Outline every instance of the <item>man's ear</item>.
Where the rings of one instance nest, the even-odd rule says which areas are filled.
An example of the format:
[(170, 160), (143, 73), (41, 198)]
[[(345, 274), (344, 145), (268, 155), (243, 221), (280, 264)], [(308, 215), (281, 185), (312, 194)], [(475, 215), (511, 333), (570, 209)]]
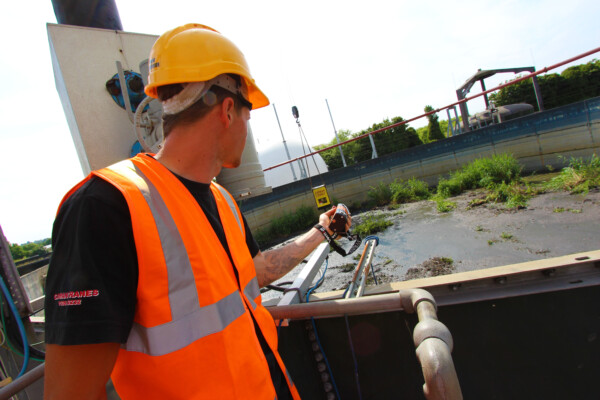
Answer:
[(222, 101), (220, 109), (220, 118), (226, 129), (229, 127), (233, 120), (233, 114), (235, 111), (235, 105), (234, 101), (231, 97), (227, 97)]

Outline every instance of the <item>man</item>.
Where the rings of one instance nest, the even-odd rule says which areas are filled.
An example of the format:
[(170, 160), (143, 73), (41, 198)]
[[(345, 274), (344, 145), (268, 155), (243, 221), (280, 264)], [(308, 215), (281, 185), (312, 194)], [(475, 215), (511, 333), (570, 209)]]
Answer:
[[(271, 399), (300, 398), (277, 352), (277, 335), (271, 316), (261, 304), (259, 288), (281, 277), (311, 253), (324, 238), (316, 227), (286, 247), (261, 253), (231, 195), (212, 181), (223, 167), (239, 167), (251, 109), (269, 105), (268, 99), (254, 83), (242, 53), (235, 45), (212, 28), (190, 23), (163, 34), (152, 47), (147, 95), (160, 99), (163, 105), (164, 146), (155, 156), (144, 154), (92, 173), (65, 196), (53, 228), (53, 256), (48, 273), (46, 295), (46, 399), (96, 399), (105, 397), (104, 387), (110, 376), (121, 399)], [(334, 209), (319, 216), (319, 224), (327, 230)]]

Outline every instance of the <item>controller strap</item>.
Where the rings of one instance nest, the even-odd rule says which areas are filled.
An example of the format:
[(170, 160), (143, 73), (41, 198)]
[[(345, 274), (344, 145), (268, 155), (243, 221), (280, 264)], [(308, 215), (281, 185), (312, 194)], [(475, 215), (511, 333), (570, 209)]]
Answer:
[(328, 233), (326, 229), (319, 224), (315, 224), (314, 228), (318, 229), (323, 235), (329, 244), (336, 252), (344, 257), (351, 254), (359, 247), (361, 243), (361, 239), (358, 234), (354, 235), (347, 233), (338, 235), (347, 237), (350, 241), (354, 240), (355, 241), (352, 246), (347, 252), (337, 244), (335, 240), (338, 236), (336, 232), (333, 236)]

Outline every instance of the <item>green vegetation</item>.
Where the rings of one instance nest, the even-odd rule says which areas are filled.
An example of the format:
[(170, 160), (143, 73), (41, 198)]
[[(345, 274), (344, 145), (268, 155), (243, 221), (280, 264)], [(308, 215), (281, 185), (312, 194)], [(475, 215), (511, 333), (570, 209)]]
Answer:
[(455, 262), (454, 261), (452, 258), (446, 257), (439, 257), (439, 261), (445, 264), (451, 265)]
[[(378, 156), (382, 156), (415, 146), (423, 143), (417, 134), (415, 129), (403, 124), (378, 133), (372, 136), (377, 152)], [(341, 146), (347, 165), (352, 165), (367, 160), (371, 159), (372, 153), (371, 143), (369, 137), (365, 137)], [(338, 135), (340, 142), (349, 140), (403, 121), (402, 117), (397, 116), (391, 120), (387, 119), (368, 128), (357, 133), (352, 133), (347, 130), (342, 130), (338, 131)], [(340, 151), (337, 147), (321, 152), (320, 154), (330, 170), (332, 170), (343, 167)], [(315, 146), (314, 149), (319, 150), (337, 144), (337, 140), (335, 138), (328, 143)]]
[(354, 270), (355, 269), (355, 265), (352, 263), (346, 263), (348, 264), (344, 264), (339, 267), (340, 268), (342, 272), (350, 272)]
[(10, 250), (14, 261), (36, 256), (43, 256), (48, 254), (51, 252), (45, 246), (51, 244), (51, 238), (46, 238), (48, 239), (39, 240), (32, 242), (28, 242), (24, 244), (10, 244)]
[(257, 231), (254, 236), (260, 247), (263, 248), (277, 240), (283, 239), (295, 233), (306, 229), (314, 225), (315, 221), (318, 217), (316, 210), (312, 207), (306, 206), (301, 206), (293, 212), (285, 214), (273, 220), (268, 227)]
[[(550, 109), (575, 102), (598, 96), (600, 96), (600, 60), (595, 59), (587, 63), (579, 65), (573, 66), (564, 70), (560, 75), (556, 73), (543, 75), (537, 77), (545, 109)], [(533, 105), (538, 112), (537, 100), (536, 100), (531, 78), (512, 85), (508, 86), (489, 96), (491, 100), (498, 106), (509, 104), (522, 103), (527, 103)]]
[(502, 232), (501, 237), (501, 238), (505, 240), (509, 240), (513, 238), (513, 235), (509, 233), (505, 232)]
[(450, 178), (442, 178), (438, 181), (437, 192), (435, 199), (438, 203), (438, 210), (447, 212), (448, 206), (443, 200), (460, 194), (467, 190), (484, 188), (490, 193), (484, 198), (471, 201), (470, 207), (492, 202), (499, 203), (505, 203), (508, 208), (521, 208), (526, 206), (529, 188), (521, 186), (521, 172), (522, 168), (513, 156), (506, 154), (501, 154), (486, 158), (479, 158), (464, 166), (460, 169), (450, 174)]
[[(427, 141), (423, 140), (424, 142), (429, 143), (438, 140), (443, 139), (447, 136), (442, 132), (438, 118), (437, 112), (427, 116), (428, 122), (426, 140)], [(434, 110), (433, 106), (427, 105), (424, 109), (425, 112), (428, 113)]]
[(442, 197), (449, 197), (458, 195), (467, 190), (481, 188), (486, 188), (491, 189), (498, 185), (511, 183), (520, 180), (521, 167), (513, 156), (505, 154), (495, 155), (490, 158), (479, 158), (464, 166), (459, 170), (452, 173), (448, 179), (443, 178), (438, 181), (437, 194)]
[(380, 182), (377, 186), (373, 187), (367, 192), (367, 196), (374, 205), (378, 207), (386, 205), (390, 203), (392, 199), (392, 193), (390, 185)]
[[(456, 203), (449, 198), (458, 195), (467, 190), (476, 190), (477, 197), (469, 202), (469, 208), (489, 203), (501, 203), (508, 209), (522, 208), (526, 207), (528, 199), (535, 195), (551, 190), (566, 190), (572, 193), (586, 193), (591, 189), (600, 187), (600, 158), (595, 155), (586, 160), (579, 158), (571, 158), (568, 166), (555, 173), (524, 178), (521, 177), (521, 167), (514, 157), (504, 154), (477, 159), (451, 174), (446, 178), (441, 178), (435, 191), (429, 188), (426, 182), (413, 178), (406, 181), (396, 180), (389, 184), (381, 183), (367, 191), (369, 207), (385, 207), (389, 210), (394, 210), (409, 202), (430, 199), (436, 202), (438, 212), (450, 212), (456, 208)], [(256, 232), (255, 237), (261, 247), (287, 237), (313, 225), (318, 215), (313, 208), (306, 206), (274, 220), (268, 228)], [(367, 216), (361, 223), (354, 226), (354, 231), (363, 237), (383, 230), (394, 224), (386, 217), (404, 214), (404, 209), (395, 212), (384, 214)], [(582, 209), (572, 209), (556, 208), (554, 212), (564, 212), (581, 213)], [(513, 239), (511, 233), (502, 233), (501, 239), (508, 240)], [(474, 228), (477, 232), (487, 231), (479, 225)], [(500, 239), (488, 240), (490, 246)], [(352, 209), (360, 209), (361, 205), (355, 204)], [(553, 176), (548, 182), (548, 175)]]
[(358, 234), (361, 237), (365, 237), (372, 234), (383, 231), (394, 223), (388, 220), (384, 214), (380, 214), (378, 215), (370, 215), (366, 217), (363, 221), (354, 228), (354, 233)]
[(559, 175), (555, 177), (548, 183), (547, 188), (554, 190), (566, 190), (573, 194), (587, 194), (590, 189), (600, 187), (600, 158), (595, 153), (587, 162), (581, 158), (571, 158), (567, 167), (562, 169)]
[(394, 206), (415, 201), (430, 199), (436, 201), (438, 212), (449, 212), (456, 208), (456, 203), (446, 199), (460, 194), (467, 190), (483, 188), (488, 192), (485, 197), (472, 200), (469, 207), (472, 207), (490, 202), (505, 203), (508, 208), (521, 208), (526, 206), (527, 200), (532, 193), (532, 189), (526, 185), (521, 185), (521, 167), (513, 156), (505, 154), (501, 154), (488, 158), (477, 159), (454, 172), (447, 178), (441, 178), (438, 183), (436, 194), (433, 196), (427, 183), (413, 177), (407, 181), (397, 180), (388, 185), (381, 183), (368, 191), (367, 195), (372, 205), (379, 207), (390, 204)]
[[(430, 143), (429, 138), (429, 125), (427, 125), (416, 129), (417, 134), (421, 140), (425, 144)], [(452, 134), (448, 130), (448, 124), (449, 124), (448, 120), (439, 120), (439, 126), (442, 133), (445, 137)], [(463, 117), (459, 116), (459, 123), (461, 123)]]
[(429, 199), (431, 195), (429, 188), (426, 182), (417, 179), (413, 177), (406, 181), (398, 180), (395, 181), (390, 184), (391, 195), (391, 199), (394, 204), (399, 204)]
[(438, 198), (435, 200), (437, 204), (437, 208), (438, 212), (442, 212), (443, 213), (453, 211), (456, 207), (456, 203), (451, 201), (446, 200), (441, 198)]
[(406, 181), (400, 180), (396, 180), (390, 184), (381, 183), (375, 187), (373, 187), (366, 193), (371, 202), (376, 206), (383, 206), (391, 203), (392, 208), (401, 204), (428, 199), (431, 197), (431, 193), (426, 182), (416, 179), (414, 177)]

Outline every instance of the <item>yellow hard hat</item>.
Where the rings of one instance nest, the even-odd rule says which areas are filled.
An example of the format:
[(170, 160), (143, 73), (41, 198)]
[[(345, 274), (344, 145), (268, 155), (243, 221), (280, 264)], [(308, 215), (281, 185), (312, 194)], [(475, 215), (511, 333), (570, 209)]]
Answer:
[(207, 81), (219, 75), (229, 73), (238, 75), (242, 77), (248, 89), (248, 101), (253, 104), (253, 109), (259, 108), (269, 105), (269, 100), (257, 86), (251, 75), (244, 55), (234, 43), (212, 28), (204, 25), (192, 23), (181, 26), (167, 32), (160, 36), (152, 47), (150, 54), (148, 84), (145, 88), (145, 92), (149, 97), (157, 98), (157, 87), (170, 84), (190, 82), (200, 82)]

